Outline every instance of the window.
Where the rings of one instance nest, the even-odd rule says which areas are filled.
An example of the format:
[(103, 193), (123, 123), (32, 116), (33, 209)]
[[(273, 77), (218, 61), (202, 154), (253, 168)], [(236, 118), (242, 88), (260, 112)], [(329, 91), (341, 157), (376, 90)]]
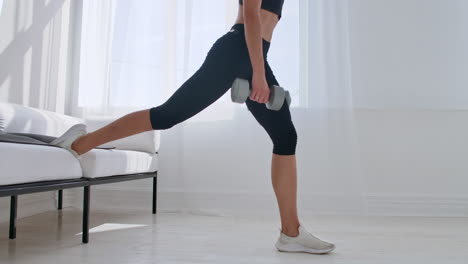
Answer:
[[(199, 68), (209, 49), (216, 40), (228, 31), (235, 21), (238, 4), (233, 0), (137, 0), (94, 1), (84, 0), (81, 48), (81, 57), (78, 107), (96, 109), (95, 113), (108, 114), (104, 112), (123, 112), (161, 105), (187, 79)], [(284, 5), (282, 18), (274, 34), (268, 57), (271, 66), (280, 84), (291, 92), (293, 104), (298, 102), (301, 75), (300, 59), (300, 0), (287, 0)], [(219, 100), (218, 104), (231, 103), (230, 97), (228, 93)], [(108, 71), (101, 71), (94, 69), (103, 65), (108, 65)], [(109, 34), (107, 41), (102, 41), (102, 34)], [(109, 56), (101, 56), (108, 51)], [(103, 77), (108, 72), (107, 79)], [(94, 11), (88, 12), (87, 8)]]

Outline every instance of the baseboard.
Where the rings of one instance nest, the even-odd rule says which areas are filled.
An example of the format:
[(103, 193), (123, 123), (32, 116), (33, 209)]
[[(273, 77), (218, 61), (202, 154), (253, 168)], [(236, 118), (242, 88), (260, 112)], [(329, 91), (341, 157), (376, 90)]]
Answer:
[[(459, 197), (411, 195), (368, 194), (361, 196), (356, 195), (332, 194), (305, 194), (299, 195), (298, 208), (300, 215), (322, 215), (326, 214), (347, 215), (415, 216), (456, 217), (468, 217), (468, 196)], [(216, 216), (250, 215), (255, 216), (259, 215), (274, 217), (279, 217), (275, 195), (271, 193), (233, 192), (188, 192), (181, 189), (159, 189), (157, 195), (157, 212), (177, 212)], [(152, 190), (120, 189), (101, 189), (97, 186), (91, 189), (91, 210), (111, 211), (115, 212), (146, 211), (151, 212)], [(56, 199), (57, 191), (24, 195), (19, 196), (18, 213), (18, 218), (21, 218), (56, 209)], [(82, 210), (82, 188), (64, 190), (63, 203), (64, 207), (73, 207)], [(0, 222), (9, 221), (9, 197), (0, 198)]]
[[(384, 195), (370, 194), (361, 196), (349, 194), (324, 194), (300, 194), (298, 201), (298, 210), (301, 215), (364, 215), (423, 216), (468, 217), (468, 197), (419, 196), (411, 195)], [(160, 189), (157, 195), (158, 212), (187, 212), (215, 216), (238, 215), (252, 215), (279, 216), (276, 199), (273, 193), (231, 192), (189, 192), (178, 189)], [(94, 190), (91, 195), (92, 199), (91, 208), (103, 210), (151, 210), (151, 190), (105, 190)], [(75, 206), (81, 209), (81, 201), (82, 193), (80, 193)]]
[(423, 216), (446, 217), (468, 217), (468, 196), (435, 196), (413, 195), (398, 195), (368, 194), (365, 199), (367, 211), (366, 214), (371, 215), (411, 216)]

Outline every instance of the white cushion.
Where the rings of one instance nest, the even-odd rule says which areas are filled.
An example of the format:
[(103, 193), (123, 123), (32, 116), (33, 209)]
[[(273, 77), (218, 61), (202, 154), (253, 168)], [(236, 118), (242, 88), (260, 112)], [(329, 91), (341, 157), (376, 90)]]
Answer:
[(148, 172), (155, 172), (158, 168), (158, 158), (157, 154), (152, 154), (145, 152), (126, 150), (118, 150), (114, 149), (110, 150), (98, 149), (94, 149), (82, 155), (80, 161), (82, 168), (84, 177), (91, 178), (129, 174), (132, 174)]
[(0, 185), (18, 184), (23, 183), (54, 180), (58, 180), (77, 179), (82, 177), (82, 171), (78, 160), (68, 151), (60, 148), (28, 144), (21, 144), (0, 142), (0, 166), (1, 170), (0, 177)]
[(73, 117), (53, 112), (15, 104), (7, 103), (0, 103), (0, 131), (15, 133), (31, 133), (57, 137), (61, 135), (70, 127), (78, 123), (84, 123), (83, 119)]
[[(160, 145), (160, 131), (154, 130), (133, 135), (129, 137), (124, 138), (113, 141), (101, 145), (98, 147), (110, 148), (114, 148), (124, 150), (129, 150), (142, 151), (147, 152), (151, 154), (158, 152)], [(101, 117), (97, 118), (89, 118), (85, 120), (87, 127), (87, 132), (92, 132), (116, 120), (118, 118)]]

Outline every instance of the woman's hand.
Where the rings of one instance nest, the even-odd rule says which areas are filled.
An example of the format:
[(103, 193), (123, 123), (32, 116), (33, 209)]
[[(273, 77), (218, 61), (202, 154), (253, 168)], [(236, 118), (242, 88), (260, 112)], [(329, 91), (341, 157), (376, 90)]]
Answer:
[(270, 90), (269, 88), (264, 74), (255, 74), (254, 72), (253, 76), (251, 84), (252, 84), (252, 89), (250, 95), (250, 99), (259, 103), (267, 103), (269, 100), (270, 94)]

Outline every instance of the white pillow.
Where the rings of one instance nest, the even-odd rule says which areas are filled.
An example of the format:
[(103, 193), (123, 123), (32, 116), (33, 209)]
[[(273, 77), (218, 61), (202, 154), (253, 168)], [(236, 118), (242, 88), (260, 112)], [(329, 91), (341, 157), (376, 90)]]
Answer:
[(14, 133), (30, 133), (57, 137), (63, 134), (67, 129), (76, 124), (81, 123), (85, 123), (83, 119), (73, 117), (53, 112), (11, 103), (0, 103), (0, 131)]

